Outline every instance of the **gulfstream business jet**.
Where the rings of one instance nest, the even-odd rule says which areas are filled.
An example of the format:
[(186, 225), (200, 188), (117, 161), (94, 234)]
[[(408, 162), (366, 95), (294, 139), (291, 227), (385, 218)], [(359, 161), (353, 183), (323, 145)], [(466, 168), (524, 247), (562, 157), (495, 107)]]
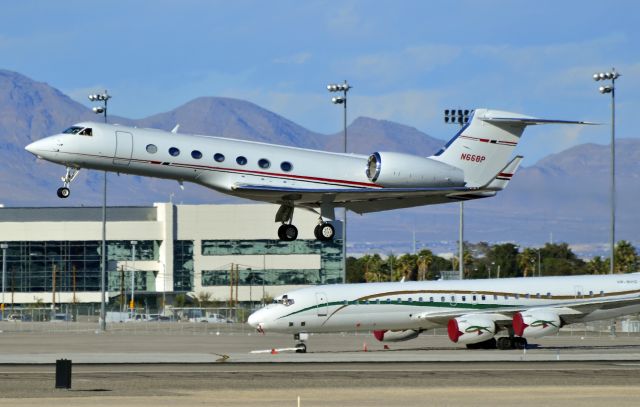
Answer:
[(504, 189), (521, 162), (522, 156), (510, 157), (526, 126), (547, 123), (584, 123), (575, 121), (547, 120), (496, 110), (476, 109), (464, 127), (435, 155), (428, 157), (392, 152), (374, 152), (369, 155), (343, 154), (246, 141), (91, 122), (77, 123), (61, 133), (30, 143), (25, 149), (39, 157), (66, 166), (66, 173), (62, 178), (63, 186), (56, 191), (61, 199), (70, 196), (70, 185), (81, 168), (94, 169), (196, 183), (229, 195), (280, 204), (274, 221), (281, 223), (277, 233), (281, 240), (295, 240), (299, 230), (292, 224), (294, 207), (309, 209), (320, 215), (314, 233), (319, 240), (331, 240), (336, 232), (330, 222), (335, 219), (335, 208), (342, 207), (360, 214), (364, 213), (490, 197)]
[(294, 334), (294, 338), (300, 341), (296, 346), (298, 352), (306, 352), (304, 341), (309, 333), (321, 333), (355, 331), (371, 331), (378, 341), (391, 342), (410, 340), (431, 329), (446, 328), (451, 341), (472, 348), (497, 348), (502, 349), (525, 348), (528, 339), (558, 334), (560, 327), (570, 324), (608, 319), (640, 312), (640, 272), (632, 274), (461, 280), (324, 285), (304, 288), (281, 295), (270, 304), (249, 316), (248, 323), (262, 333), (275, 332)]

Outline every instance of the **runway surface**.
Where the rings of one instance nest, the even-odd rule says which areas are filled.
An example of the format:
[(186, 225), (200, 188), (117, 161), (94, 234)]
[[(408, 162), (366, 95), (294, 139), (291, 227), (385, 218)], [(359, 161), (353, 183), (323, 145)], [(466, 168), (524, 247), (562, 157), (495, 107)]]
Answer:
[[(142, 326), (114, 327), (103, 334), (91, 329), (46, 329), (41, 325), (4, 326), (0, 333), (0, 406), (151, 406), (156, 407), (190, 405), (225, 406), (296, 406), (300, 396), (300, 406), (473, 406), (490, 403), (524, 406), (566, 406), (640, 405), (640, 337), (626, 334), (612, 337), (600, 333), (572, 332), (538, 340), (527, 351), (469, 350), (450, 342), (445, 335), (423, 335), (412, 341), (390, 344), (387, 350), (368, 333), (324, 335), (313, 335), (308, 342), (309, 353), (301, 354), (283, 351), (272, 354), (270, 350), (291, 347), (294, 343), (289, 335), (259, 335), (241, 326)], [(55, 359), (65, 358), (73, 360), (72, 390), (55, 390)]]
[(16, 406), (123, 406), (157, 407), (182, 405), (259, 406), (295, 406), (300, 396), (302, 406), (387, 406), (391, 405), (414, 406), (470, 406), (490, 403), (524, 406), (568, 406), (637, 405), (640, 401), (640, 363), (582, 362), (487, 362), (481, 363), (322, 363), (164, 365), (91, 365), (73, 366), (73, 390), (53, 390), (54, 376), (51, 366), (0, 366), (0, 404)]

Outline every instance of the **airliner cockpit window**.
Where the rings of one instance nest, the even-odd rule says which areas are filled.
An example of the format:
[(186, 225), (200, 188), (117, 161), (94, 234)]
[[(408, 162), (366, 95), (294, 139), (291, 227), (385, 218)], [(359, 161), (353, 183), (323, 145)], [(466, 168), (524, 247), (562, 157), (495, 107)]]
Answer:
[(63, 131), (63, 134), (76, 134), (83, 130), (83, 127), (76, 126), (72, 126)]
[(289, 299), (287, 295), (282, 296), (284, 297), (274, 299), (273, 302), (273, 303), (282, 304), (286, 306), (288, 306), (294, 304), (295, 301), (293, 299)]
[(79, 135), (88, 136), (92, 136), (92, 129), (90, 128), (85, 128), (78, 133)]

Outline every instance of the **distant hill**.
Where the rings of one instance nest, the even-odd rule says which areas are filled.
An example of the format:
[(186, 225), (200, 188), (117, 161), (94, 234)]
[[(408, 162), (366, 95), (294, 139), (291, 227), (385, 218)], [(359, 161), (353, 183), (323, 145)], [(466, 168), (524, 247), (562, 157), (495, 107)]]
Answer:
[[(609, 146), (585, 144), (554, 154), (518, 172), (507, 189), (494, 198), (466, 203), (466, 239), (473, 241), (516, 241), (528, 244), (546, 241), (552, 233), (556, 240), (575, 242), (606, 242), (608, 238), (609, 190)], [(10, 206), (97, 206), (101, 205), (102, 173), (84, 170), (74, 183), (72, 197), (66, 201), (58, 199), (55, 193), (64, 172), (63, 167), (37, 160), (23, 148), (32, 141), (54, 133), (77, 121), (98, 119), (89, 109), (45, 83), (35, 81), (15, 72), (0, 70), (0, 186), (0, 203)], [(229, 98), (203, 97), (191, 101), (173, 110), (137, 120), (112, 116), (109, 121), (130, 125), (169, 129), (180, 123), (180, 131), (314, 148), (342, 151), (342, 132), (330, 135), (316, 133), (250, 102)], [(410, 249), (412, 231), (422, 243), (457, 239), (457, 204), (424, 207), (360, 216), (349, 216), (350, 246)], [(360, 117), (348, 126), (349, 151), (366, 154), (376, 151), (397, 151), (427, 156), (433, 154), (445, 143), (411, 127), (389, 121)], [(182, 192), (176, 182), (109, 174), (109, 205), (147, 205), (161, 201), (192, 203), (245, 202), (195, 185), (186, 185)], [(640, 243), (640, 212), (637, 208), (640, 197), (640, 139), (619, 139), (617, 143), (618, 237)]]

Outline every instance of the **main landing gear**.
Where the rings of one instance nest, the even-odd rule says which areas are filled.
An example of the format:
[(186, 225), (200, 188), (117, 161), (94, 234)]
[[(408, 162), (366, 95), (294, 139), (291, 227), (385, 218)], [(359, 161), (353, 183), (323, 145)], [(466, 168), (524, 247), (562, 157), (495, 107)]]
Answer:
[[(282, 222), (278, 229), (278, 236), (280, 240), (287, 241), (292, 241), (296, 239), (298, 235), (298, 229), (292, 223), (294, 208), (293, 204), (282, 204), (279, 209), (276, 215), (276, 222)], [(314, 229), (314, 236), (321, 241), (331, 241), (335, 236), (335, 229), (331, 223), (324, 221), (322, 215)]]
[(66, 167), (66, 172), (65, 176), (61, 177), (63, 183), (63, 187), (58, 188), (57, 193), (58, 197), (63, 199), (69, 197), (71, 192), (69, 186), (70, 184), (75, 178), (79, 172), (79, 168), (70, 167)]

